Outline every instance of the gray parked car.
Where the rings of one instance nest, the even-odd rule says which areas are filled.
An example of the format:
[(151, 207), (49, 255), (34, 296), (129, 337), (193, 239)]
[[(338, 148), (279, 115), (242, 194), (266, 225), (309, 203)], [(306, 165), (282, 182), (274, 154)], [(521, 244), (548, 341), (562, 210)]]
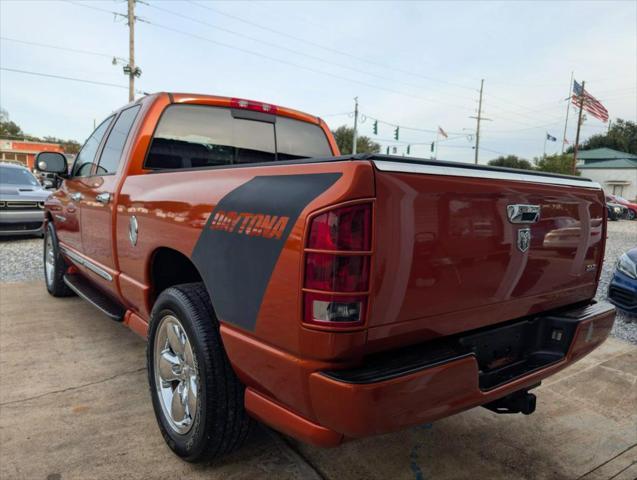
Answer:
[(43, 231), (44, 211), (44, 202), (51, 192), (44, 189), (35, 177), (28, 169), (21, 165), (6, 163), (0, 163), (0, 236), (27, 235), (42, 235)]

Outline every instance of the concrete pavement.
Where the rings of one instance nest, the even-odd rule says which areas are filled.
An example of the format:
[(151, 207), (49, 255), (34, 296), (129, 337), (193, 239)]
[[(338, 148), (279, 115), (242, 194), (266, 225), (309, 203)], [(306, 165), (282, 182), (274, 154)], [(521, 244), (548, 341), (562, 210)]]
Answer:
[(387, 435), (352, 442), (329, 451), (304, 445), (259, 427), (242, 450), (211, 465), (194, 466), (178, 460), (165, 445), (156, 426), (148, 392), (145, 370), (144, 342), (126, 328), (110, 320), (77, 298), (57, 299), (48, 296), (42, 282), (24, 284), (0, 284), (0, 479), (4, 479), (179, 478), (236, 479), (251, 478), (310, 479), (314, 478), (379, 479), (462, 479), (467, 478), (625, 480), (637, 478), (637, 347), (611, 338), (590, 356), (545, 382), (538, 390), (538, 410), (531, 416), (494, 414), (483, 409), (475, 409), (434, 423)]

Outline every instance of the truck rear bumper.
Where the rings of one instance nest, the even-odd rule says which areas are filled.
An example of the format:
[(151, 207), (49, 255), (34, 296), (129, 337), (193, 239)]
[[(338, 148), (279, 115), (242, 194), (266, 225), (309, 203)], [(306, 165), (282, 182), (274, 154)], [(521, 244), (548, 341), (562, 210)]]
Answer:
[(246, 392), (246, 408), (256, 417), (283, 432), (307, 442), (324, 446), (336, 445), (344, 439), (380, 434), (436, 420), (498, 399), (517, 391), (527, 389), (586, 355), (606, 339), (614, 322), (615, 308), (605, 302), (554, 312), (546, 316), (481, 330), (434, 345), (428, 344), (416, 346), (371, 357), (361, 366), (352, 369), (312, 372), (309, 377), (309, 393), (315, 420), (309, 421), (250, 388)]

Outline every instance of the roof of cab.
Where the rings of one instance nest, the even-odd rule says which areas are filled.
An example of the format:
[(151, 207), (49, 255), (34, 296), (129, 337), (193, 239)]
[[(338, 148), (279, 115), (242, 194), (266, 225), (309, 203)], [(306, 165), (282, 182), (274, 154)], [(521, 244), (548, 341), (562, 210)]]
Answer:
[(253, 103), (259, 103), (276, 107), (276, 115), (281, 115), (306, 122), (319, 124), (323, 122), (319, 117), (293, 109), (267, 102), (233, 97), (218, 96), (205, 94), (177, 92), (159, 92), (148, 96), (160, 95), (164, 94), (169, 96), (171, 103), (190, 104), (199, 104), (215, 106), (232, 107), (233, 102), (239, 100), (246, 100)]

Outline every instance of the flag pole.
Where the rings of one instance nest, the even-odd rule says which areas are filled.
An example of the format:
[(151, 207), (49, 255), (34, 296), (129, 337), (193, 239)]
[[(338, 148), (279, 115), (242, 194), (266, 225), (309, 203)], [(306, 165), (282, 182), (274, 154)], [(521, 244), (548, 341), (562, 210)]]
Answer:
[(562, 146), (561, 151), (562, 155), (564, 152), (564, 146), (566, 142), (566, 138), (568, 121), (570, 107), (571, 101), (571, 94), (573, 86), (574, 73), (572, 70), (569, 86), (569, 90), (567, 99), (567, 103), (564, 129)]
[(545, 132), (544, 147), (543, 154), (543, 158), (546, 159), (546, 146), (548, 138), (548, 132)]
[(436, 135), (435, 151), (435, 155), (434, 158), (436, 161), (438, 158), (438, 153), (439, 137), (440, 133), (438, 129)]
[(576, 169), (577, 157), (579, 146), (580, 131), (582, 122), (583, 105), (584, 101), (585, 89), (585, 81), (582, 81), (581, 89), (581, 93), (579, 97), (579, 110), (577, 127), (575, 143), (574, 148), (574, 152), (572, 164), (572, 172), (574, 176), (576, 173)]

